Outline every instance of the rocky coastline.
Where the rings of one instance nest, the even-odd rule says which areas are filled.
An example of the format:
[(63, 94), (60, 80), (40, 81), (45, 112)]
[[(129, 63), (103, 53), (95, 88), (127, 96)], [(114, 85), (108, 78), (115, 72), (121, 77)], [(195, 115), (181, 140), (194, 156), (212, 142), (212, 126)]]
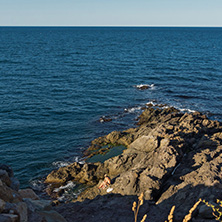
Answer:
[[(62, 195), (63, 191), (55, 193), (55, 187), (66, 185), (68, 182), (73, 181), (78, 184), (84, 184), (85, 188), (71, 203), (59, 204), (55, 209), (60, 213), (69, 221), (96, 221), (100, 220), (113, 221), (133, 221), (131, 209), (132, 202), (142, 193), (144, 193), (145, 202), (143, 208), (143, 212), (148, 214), (147, 221), (165, 221), (172, 206), (176, 205), (174, 221), (180, 221), (199, 198), (205, 199), (215, 205), (217, 199), (222, 199), (222, 172), (222, 123), (217, 121), (210, 120), (204, 115), (198, 112), (190, 113), (183, 113), (172, 107), (165, 108), (155, 107), (150, 107), (145, 109), (138, 119), (138, 127), (129, 129), (121, 132), (114, 131), (107, 135), (96, 139), (91, 142), (91, 146), (86, 151), (84, 156), (88, 157), (99, 154), (105, 145), (111, 149), (117, 145), (121, 145), (126, 147), (122, 154), (111, 158), (103, 162), (90, 163), (90, 160), (83, 163), (76, 162), (53, 171), (46, 178), (45, 183), (48, 184), (48, 193), (54, 198)], [(203, 204), (200, 204), (195, 212), (194, 217), (192, 221), (215, 221), (210, 208)], [(108, 189), (97, 189), (103, 178), (106, 173), (111, 179), (111, 184)]]
[(52, 201), (50, 200), (41, 200), (37, 194), (33, 190), (29, 188), (25, 189), (20, 189), (20, 184), (18, 180), (14, 176), (13, 169), (9, 166), (4, 164), (0, 164), (0, 222), (66, 222), (65, 218), (57, 212), (58, 211), (53, 210)]
[[(76, 162), (53, 171), (46, 177), (45, 182), (47, 186), (46, 192), (52, 197), (55, 206), (51, 206), (50, 211), (56, 212), (61, 220), (69, 222), (76, 221), (87, 221), (91, 222), (98, 221), (134, 221), (132, 209), (132, 204), (140, 194), (144, 194), (144, 203), (140, 210), (138, 220), (140, 221), (143, 215), (147, 214), (147, 221), (159, 222), (166, 220), (172, 206), (175, 204), (174, 221), (181, 221), (198, 199), (205, 199), (213, 205), (217, 205), (217, 199), (222, 199), (222, 122), (211, 120), (199, 112), (189, 113), (184, 113), (172, 107), (160, 107), (154, 106), (145, 108), (138, 119), (138, 126), (124, 131), (114, 131), (107, 135), (97, 138), (91, 142), (90, 147), (84, 152), (85, 162)], [(201, 202), (192, 215), (192, 221), (216, 221), (211, 209)], [(81, 187), (78, 195), (69, 202), (64, 203), (59, 199), (64, 193), (66, 188), (71, 182)], [(114, 156), (102, 162), (90, 162), (91, 158), (97, 155), (105, 155), (117, 146), (126, 147), (120, 155)], [(26, 205), (26, 209), (30, 208), (26, 198), (20, 197), (19, 201), (4, 199), (1, 192), (0, 200), (15, 204), (23, 201)], [(111, 180), (111, 184), (105, 189), (98, 189), (106, 173)], [(31, 215), (40, 214), (38, 210), (26, 210)], [(12, 186), (1, 178), (0, 186)], [(43, 213), (42, 221), (50, 221)], [(0, 213), (5, 212), (3, 206)], [(19, 195), (19, 191), (12, 191)]]

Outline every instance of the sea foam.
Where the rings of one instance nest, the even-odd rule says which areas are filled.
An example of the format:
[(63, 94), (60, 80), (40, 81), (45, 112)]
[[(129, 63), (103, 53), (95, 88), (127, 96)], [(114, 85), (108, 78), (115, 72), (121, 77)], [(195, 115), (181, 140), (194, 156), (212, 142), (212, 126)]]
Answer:
[(140, 106), (136, 106), (138, 107), (126, 108), (125, 107), (124, 112), (133, 113), (137, 111), (139, 111), (143, 108)]
[(60, 188), (56, 188), (55, 187), (54, 192), (58, 192), (63, 189), (70, 189), (75, 187), (77, 185), (75, 184), (71, 181), (67, 181), (69, 182), (65, 185), (63, 186), (58, 187)]

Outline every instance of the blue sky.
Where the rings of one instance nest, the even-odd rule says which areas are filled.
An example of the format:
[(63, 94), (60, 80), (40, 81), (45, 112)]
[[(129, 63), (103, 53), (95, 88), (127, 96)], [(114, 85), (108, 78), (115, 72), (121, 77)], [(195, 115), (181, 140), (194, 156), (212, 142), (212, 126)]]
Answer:
[(222, 0), (37, 0), (0, 0), (0, 26), (218, 26), (222, 27)]

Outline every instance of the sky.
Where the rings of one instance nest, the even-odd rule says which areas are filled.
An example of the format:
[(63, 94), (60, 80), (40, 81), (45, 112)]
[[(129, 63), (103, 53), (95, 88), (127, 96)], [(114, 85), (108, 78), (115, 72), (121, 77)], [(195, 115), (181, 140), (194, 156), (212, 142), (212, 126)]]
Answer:
[(206, 27), (217, 26), (222, 27), (222, 0), (0, 0), (0, 26), (208, 26)]

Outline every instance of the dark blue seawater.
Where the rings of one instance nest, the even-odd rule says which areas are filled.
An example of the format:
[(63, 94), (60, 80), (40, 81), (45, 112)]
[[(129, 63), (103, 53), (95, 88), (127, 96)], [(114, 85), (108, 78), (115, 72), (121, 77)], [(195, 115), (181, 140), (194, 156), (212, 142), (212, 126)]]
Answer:
[[(212, 119), (222, 120), (222, 28), (34, 28), (0, 27), (0, 162), (11, 165), (21, 182), (23, 187), (29, 186), (33, 181), (44, 176), (61, 163), (68, 161), (74, 161), (76, 157), (80, 156), (83, 149), (88, 146), (91, 140), (114, 130), (122, 130), (132, 126), (141, 106), (150, 101), (154, 100), (158, 103), (164, 103), (183, 109), (197, 110), (210, 115)], [(155, 84), (152, 88), (142, 92), (133, 86), (138, 84)], [(100, 123), (99, 118), (104, 115), (112, 117), (114, 121), (107, 123)]]

